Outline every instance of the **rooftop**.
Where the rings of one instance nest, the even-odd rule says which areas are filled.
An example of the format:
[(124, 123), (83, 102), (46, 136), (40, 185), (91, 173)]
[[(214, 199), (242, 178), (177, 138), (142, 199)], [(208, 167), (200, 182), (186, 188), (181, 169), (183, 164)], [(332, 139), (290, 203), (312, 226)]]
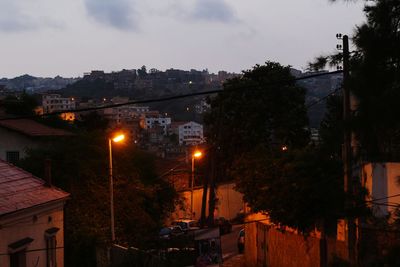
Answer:
[(68, 136), (73, 134), (64, 130), (53, 128), (39, 123), (33, 120), (25, 119), (10, 119), (8, 120), (0, 120), (0, 127), (6, 128), (15, 131), (19, 132), (26, 135), (34, 137), (47, 136)]
[(0, 160), (0, 216), (18, 211), (24, 209), (32, 207), (54, 201), (66, 199), (69, 195), (69, 194), (55, 187), (50, 187), (45, 185), (45, 181), (36, 177), (29, 173), (2, 160)]

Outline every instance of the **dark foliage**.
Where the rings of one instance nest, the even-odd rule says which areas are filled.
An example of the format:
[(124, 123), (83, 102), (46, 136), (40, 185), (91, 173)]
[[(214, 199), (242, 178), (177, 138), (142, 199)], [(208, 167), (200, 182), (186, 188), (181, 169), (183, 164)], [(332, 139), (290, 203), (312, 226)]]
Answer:
[(242, 192), (246, 201), (254, 211), (266, 212), (274, 223), (290, 226), (306, 232), (322, 221), (336, 219), (343, 213), (342, 170), (340, 161), (323, 152), (323, 150), (309, 145), (308, 133), (305, 129), (308, 123), (304, 101), (305, 91), (292, 82), (293, 78), (290, 74), (289, 67), (284, 67), (276, 63), (268, 62), (262, 66), (257, 65), (251, 70), (244, 72), (243, 78), (230, 80), (224, 85), (224, 91), (211, 101), (212, 109), (205, 119), (207, 126), (207, 139), (212, 146), (211, 153), (215, 154), (218, 164), (218, 178), (235, 178), (238, 190)]
[(34, 96), (29, 95), (24, 92), (20, 96), (16, 96), (12, 95), (8, 96), (1, 101), (1, 105), (5, 108), (6, 113), (19, 116), (34, 115), (34, 110), (38, 105), (38, 103)]
[[(29, 151), (29, 156), (20, 163), (22, 167), (43, 178), (43, 170), (41, 162), (48, 158), (52, 159), (52, 168), (53, 184), (72, 194), (65, 211), (65, 235), (66, 257), (68, 266), (95, 266), (95, 246), (105, 246), (110, 240), (110, 197), (109, 192), (107, 134), (102, 130), (79, 133), (63, 141), (54, 143), (47, 149), (40, 149)], [(118, 243), (143, 248), (154, 246), (158, 231), (164, 219), (174, 208), (176, 193), (174, 189), (159, 177), (155, 171), (153, 157), (127, 144), (113, 145), (114, 159), (114, 195), (116, 228), (116, 235)]]

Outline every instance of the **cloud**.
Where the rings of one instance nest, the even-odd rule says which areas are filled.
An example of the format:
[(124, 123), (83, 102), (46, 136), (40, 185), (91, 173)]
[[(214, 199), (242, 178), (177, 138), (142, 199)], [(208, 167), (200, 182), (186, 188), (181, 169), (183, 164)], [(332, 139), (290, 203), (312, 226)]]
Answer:
[(23, 12), (23, 8), (11, 0), (2, 0), (0, 12), (0, 32), (6, 32), (10, 33), (23, 32), (35, 30), (42, 28), (55, 28), (59, 29), (63, 27), (62, 23), (56, 20), (38, 15), (34, 12), (35, 16), (33, 16), (29, 13)]
[(227, 23), (238, 21), (238, 20), (234, 11), (228, 4), (226, 4), (224, 0), (196, 0), (194, 10), (191, 16), (193, 19), (202, 20), (213, 21)]
[(137, 30), (138, 26), (138, 23), (136, 19), (137, 13), (133, 5), (134, 1), (130, 0), (84, 0), (86, 9), (89, 15), (93, 18), (98, 22), (121, 30)]

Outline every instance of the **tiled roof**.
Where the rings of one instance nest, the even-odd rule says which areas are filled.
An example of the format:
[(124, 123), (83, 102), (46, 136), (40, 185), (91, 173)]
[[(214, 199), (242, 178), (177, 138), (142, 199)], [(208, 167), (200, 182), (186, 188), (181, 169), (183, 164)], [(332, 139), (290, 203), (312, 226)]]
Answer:
[(64, 136), (71, 135), (73, 134), (64, 130), (54, 128), (44, 125), (32, 120), (26, 119), (11, 119), (9, 120), (1, 120), (0, 123), (0, 127), (8, 128), (8, 129), (12, 130), (31, 136)]
[(23, 170), (12, 165), (0, 159), (0, 216), (20, 210), (53, 201), (60, 200), (67, 198), (69, 194), (57, 188), (46, 186), (44, 181)]
[(179, 126), (188, 123), (185, 121), (174, 121), (176, 122), (171, 122), (171, 128), (177, 128)]

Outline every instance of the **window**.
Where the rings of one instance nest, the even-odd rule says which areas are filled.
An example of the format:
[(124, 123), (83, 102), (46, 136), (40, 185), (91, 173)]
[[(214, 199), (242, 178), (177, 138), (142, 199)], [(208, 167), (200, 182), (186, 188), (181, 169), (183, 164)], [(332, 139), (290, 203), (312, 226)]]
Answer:
[(51, 227), (53, 228), (50, 228), (45, 231), (46, 247), (46, 267), (56, 267), (57, 265), (57, 253), (56, 255), (57, 244), (56, 235), (59, 230), (59, 228), (55, 227)]
[(13, 163), (14, 164), (18, 163), (20, 155), (19, 157), (19, 151), (7, 151), (6, 154), (6, 158), (7, 162)]
[(27, 266), (26, 261), (26, 252), (27, 248), (29, 245), (33, 240), (32, 238), (28, 237), (23, 239), (22, 239), (13, 243), (8, 245), (8, 249), (10, 256), (10, 267), (25, 267)]
[(11, 253), (10, 256), (10, 267), (26, 267), (26, 249), (24, 249), (17, 252)]

